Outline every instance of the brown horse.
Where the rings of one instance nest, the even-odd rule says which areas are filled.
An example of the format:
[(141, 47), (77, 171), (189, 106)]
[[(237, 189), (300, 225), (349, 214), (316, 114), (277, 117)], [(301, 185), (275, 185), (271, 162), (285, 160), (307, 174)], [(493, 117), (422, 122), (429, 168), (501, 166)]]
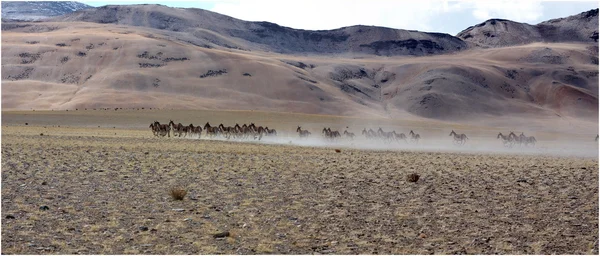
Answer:
[(202, 129), (201, 126), (193, 126), (193, 124), (190, 124), (189, 126), (190, 132), (190, 136), (195, 135), (199, 136), (197, 137), (200, 138), (201, 138)]
[(354, 139), (355, 135), (354, 133), (348, 132), (346, 129), (343, 134), (348, 138), (353, 139)]
[(219, 128), (215, 126), (214, 127), (209, 124), (209, 122), (207, 122), (204, 127), (203, 127), (206, 132), (206, 134), (211, 136), (211, 138), (213, 138), (219, 134)]
[(407, 136), (403, 133), (398, 133), (400, 134), (395, 133), (395, 132), (394, 130), (395, 137), (398, 142), (400, 142), (400, 140), (405, 140), (403, 141), (407, 142)]
[(411, 137), (411, 141), (415, 141), (417, 144), (420, 139), (421, 138), (420, 135), (415, 133), (411, 130), (409, 134)]
[(202, 127), (199, 125), (195, 127), (194, 132), (196, 135), (197, 133), (199, 140), (201, 137), (202, 131)]
[(518, 142), (519, 146), (521, 146), (523, 142), (521, 137), (519, 137), (512, 131), (511, 131), (508, 136), (510, 140), (511, 139), (515, 142), (512, 144), (517, 144)]
[(377, 132), (378, 137), (384, 140), (384, 142), (391, 142), (395, 137), (395, 131), (393, 132), (384, 132), (381, 127), (380, 127)]
[(248, 127), (250, 130), (250, 134), (253, 134), (255, 141), (258, 137), (258, 140), (261, 140), (262, 137), (265, 132), (264, 128), (261, 126), (255, 127), (257, 126), (253, 123), (251, 123)]
[(228, 139), (230, 139), (232, 135), (235, 135), (236, 131), (235, 127), (226, 127), (221, 123), (218, 127), (223, 134), (224, 137)]
[(325, 128), (322, 130), (322, 134), (325, 134), (325, 137), (331, 137), (331, 129), (329, 128)]
[(253, 135), (256, 139), (257, 128), (254, 123), (250, 123), (252, 124), (248, 125), (247, 130), (247, 134), (249, 135)]
[(514, 138), (510, 134), (507, 136), (503, 135), (500, 131), (498, 135), (497, 134), (497, 139), (501, 139), (504, 146), (508, 146), (508, 147), (512, 148), (512, 147), (515, 142)]
[(181, 135), (184, 131), (184, 126), (180, 123), (176, 124), (171, 120), (170, 119), (169, 125), (172, 128), (174, 136), (176, 136), (176, 133), (178, 137), (181, 137)]
[(191, 137), (191, 132), (192, 128), (189, 126), (183, 126), (183, 124), (181, 130), (184, 135), (184, 137), (188, 137), (187, 136), (189, 133)]
[(377, 137), (377, 133), (374, 131), (375, 130), (369, 129), (367, 133), (372, 137), (370, 138), (375, 138)]
[(339, 138), (341, 137), (341, 133), (338, 131), (331, 131), (331, 134), (333, 138)]
[(248, 125), (244, 124), (240, 128), (240, 138), (245, 139), (247, 139), (249, 135), (253, 133), (254, 131)]
[(329, 128), (324, 128), (322, 131), (322, 132), (327, 139), (333, 140), (342, 136), (341, 135), (338, 131), (333, 131)]
[(303, 137), (307, 137), (311, 135), (311, 134), (312, 133), (307, 130), (302, 130), (300, 126), (298, 126), (296, 132), (298, 132), (300, 137), (303, 138)]
[(362, 132), (362, 136), (363, 134), (367, 139), (371, 139), (375, 137), (374, 133), (370, 128), (368, 132), (365, 127)]
[(238, 139), (243, 136), (244, 132), (244, 128), (237, 123), (236, 123), (234, 127), (234, 130), (235, 138)]
[(529, 136), (529, 137), (524, 135), (524, 133), (521, 133), (521, 135), (519, 137), (522, 142), (525, 146), (529, 146), (529, 144), (532, 144), (532, 146), (535, 146), (535, 144), (537, 141), (534, 136)]
[(266, 133), (266, 135), (270, 137), (273, 136), (277, 136), (277, 131), (274, 129), (270, 129), (267, 127), (265, 127)]
[(154, 136), (158, 137), (159, 129), (159, 128), (157, 125), (156, 128), (154, 123), (150, 123), (149, 129), (150, 127), (151, 129), (151, 130)]
[(161, 124), (157, 121), (155, 121), (153, 125), (154, 129), (156, 130), (157, 134), (163, 137), (167, 134), (169, 138), (170, 136), (170, 131), (171, 129), (169, 125), (165, 124)]
[(452, 142), (458, 145), (464, 145), (464, 144), (468, 138), (465, 134), (460, 134), (460, 135), (456, 133), (452, 130), (449, 136), (454, 136), (454, 141)]
[(267, 136), (268, 133), (266, 129), (261, 126), (258, 126), (256, 130), (257, 130), (255, 137), (255, 139), (261, 140), (263, 136)]

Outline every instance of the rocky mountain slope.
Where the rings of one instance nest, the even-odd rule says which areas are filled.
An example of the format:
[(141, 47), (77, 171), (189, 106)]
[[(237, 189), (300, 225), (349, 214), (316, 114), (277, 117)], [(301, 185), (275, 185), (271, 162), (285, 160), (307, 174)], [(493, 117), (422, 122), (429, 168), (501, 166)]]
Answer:
[(1, 1), (1, 17), (3, 21), (20, 20), (27, 21), (31, 21), (43, 19), (55, 16), (63, 15), (80, 10), (91, 8), (91, 6), (79, 2), (69, 1)]
[[(488, 48), (475, 47), (465, 51), (466, 42), (448, 35), (361, 26), (356, 26), (326, 31), (306, 31), (280, 27), (270, 23), (248, 22), (197, 9), (182, 9), (151, 5), (106, 7), (80, 11), (44, 22), (11, 22), (2, 24), (2, 109), (63, 109), (133, 107), (188, 109), (242, 109), (356, 116), (381, 116), (401, 118), (419, 117), (452, 120), (518, 116), (541, 118), (571, 117), (598, 120), (598, 44), (593, 42), (544, 43)], [(530, 40), (525, 33), (533, 27), (497, 19), (496, 26), (505, 22), (509, 30), (521, 32), (501, 34), (507, 45), (513, 40)], [(445, 54), (454, 46), (462, 48)], [(540, 33), (539, 38), (547, 37), (548, 33)], [(406, 40), (417, 43), (397, 43)]]
[(466, 29), (461, 32), (456, 36), (467, 42), (470, 42), (480, 46), (489, 47), (499, 47), (517, 45), (521, 45), (536, 42), (598, 42), (598, 9), (594, 9), (586, 12), (564, 18), (555, 19), (542, 22), (536, 25), (532, 25), (500, 19), (492, 19)]
[(371, 26), (352, 26), (333, 30), (313, 31), (290, 28), (267, 22), (248, 22), (205, 10), (192, 8), (171, 8), (160, 5), (136, 5), (134, 6), (107, 6), (81, 11), (64, 16), (51, 19), (53, 21), (82, 21), (106, 24), (112, 24), (147, 27), (172, 32), (183, 32), (187, 34), (179, 36), (185, 40), (198, 45), (213, 47), (223, 47), (237, 49), (271, 51), (281, 53), (337, 54), (344, 53), (359, 53), (389, 56), (396, 55), (404, 55), (419, 56), (455, 52), (466, 48), (465, 42), (451, 35), (438, 33), (429, 33)]

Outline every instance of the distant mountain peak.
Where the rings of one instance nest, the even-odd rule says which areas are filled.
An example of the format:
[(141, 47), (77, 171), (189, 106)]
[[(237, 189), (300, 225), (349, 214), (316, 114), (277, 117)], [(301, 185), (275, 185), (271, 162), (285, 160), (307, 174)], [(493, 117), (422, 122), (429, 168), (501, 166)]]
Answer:
[(2, 20), (15, 20), (34, 21), (56, 16), (60, 16), (66, 14), (85, 9), (91, 8), (93, 7), (79, 2), (71, 1), (2, 1), (1, 4), (2, 9), (1, 14)]
[(598, 40), (598, 9), (593, 9), (588, 11), (571, 16), (544, 21), (536, 25), (532, 25), (503, 19), (490, 19), (474, 26), (469, 27), (456, 35), (464, 41), (474, 43), (475, 45), (497, 47), (526, 44), (536, 42), (593, 42)]
[(193, 8), (186, 8), (182, 9), (152, 5), (128, 5), (116, 6), (112, 5), (81, 11), (50, 19), (59, 22), (79, 21), (114, 24), (144, 27), (182, 33), (178, 37), (186, 37), (185, 42), (200, 46), (233, 48), (234, 49), (263, 50), (281, 53), (306, 54), (362, 54), (392, 56), (404, 55), (417, 56), (449, 53), (465, 49), (467, 45), (459, 39), (451, 35), (436, 33), (430, 33), (372, 26), (351, 26), (328, 30), (306, 30), (287, 27), (267, 21), (254, 22), (241, 20), (217, 13), (205, 10)]

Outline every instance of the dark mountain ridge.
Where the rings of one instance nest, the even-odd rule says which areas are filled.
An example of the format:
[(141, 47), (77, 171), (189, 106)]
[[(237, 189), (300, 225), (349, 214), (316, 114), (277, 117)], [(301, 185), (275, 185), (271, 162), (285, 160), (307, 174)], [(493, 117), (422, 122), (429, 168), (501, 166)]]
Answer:
[(466, 42), (470, 42), (483, 47), (497, 47), (519, 45), (537, 42), (597, 42), (598, 38), (598, 9), (593, 9), (582, 13), (562, 18), (545, 21), (535, 25), (526, 24), (503, 19), (491, 19), (477, 25), (469, 27), (456, 35)]
[(462, 50), (467, 47), (466, 43), (451, 35), (439, 33), (430, 33), (372, 26), (365, 26), (359, 25), (330, 30), (321, 30), (315, 31), (289, 28), (270, 22), (249, 22), (205, 10), (193, 8), (171, 8), (160, 5), (141, 5), (119, 6), (111, 5), (76, 12), (48, 20), (53, 21), (79, 21), (147, 27), (151, 28), (176, 32), (186, 32), (193, 35), (199, 44), (205, 44), (230, 48), (244, 48), (242, 44), (232, 45), (232, 41), (223, 40), (206, 35), (206, 31), (216, 32), (222, 36), (227, 36), (247, 42), (255, 49), (286, 53), (336, 54), (345, 53), (357, 53), (389, 56), (398, 55), (407, 55), (418, 56), (449, 53)]
[[(548, 20), (535, 25), (520, 23), (504, 19), (491, 19), (466, 29), (454, 36), (442, 33), (433, 33), (373, 26), (356, 25), (329, 30), (308, 30), (289, 28), (268, 21), (255, 22), (245, 21), (210, 11), (194, 8), (173, 8), (162, 5), (149, 4), (135, 5), (110, 5), (94, 8), (75, 2), (23, 2), (19, 5), (11, 2), (3, 2), (3, 18), (12, 16), (5, 14), (5, 10), (26, 9), (33, 3), (45, 3), (37, 5), (51, 13), (45, 21), (79, 21), (144, 27), (172, 32), (184, 33), (176, 36), (184, 41), (198, 46), (248, 50), (269, 51), (286, 54), (359, 54), (386, 56), (421, 56), (451, 53), (474, 47), (498, 47), (527, 44), (537, 42), (596, 42), (598, 38), (598, 8), (589, 11), (563, 18)], [(63, 11), (56, 11), (60, 5)]]

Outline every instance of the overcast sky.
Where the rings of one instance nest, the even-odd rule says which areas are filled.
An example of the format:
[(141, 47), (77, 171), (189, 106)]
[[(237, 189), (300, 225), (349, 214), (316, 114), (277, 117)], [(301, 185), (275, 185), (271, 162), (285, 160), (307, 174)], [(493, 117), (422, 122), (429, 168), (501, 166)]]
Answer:
[(110, 4), (161, 4), (173, 7), (187, 7), (201, 8), (248, 21), (269, 21), (280, 25), (299, 29), (318, 30), (333, 29), (346, 26), (359, 25), (371, 25), (429, 32), (440, 32), (454, 35), (466, 28), (492, 18), (500, 18), (532, 24), (551, 19), (569, 16), (598, 7), (600, 3), (596, 0), (570, 1), (503, 0), (462, 0), (458, 1), (446, 0), (307, 0), (294, 1), (274, 0), (223, 0), (183, 1), (131, 0), (118, 1), (106, 0), (81, 0), (79, 1), (96, 7)]

